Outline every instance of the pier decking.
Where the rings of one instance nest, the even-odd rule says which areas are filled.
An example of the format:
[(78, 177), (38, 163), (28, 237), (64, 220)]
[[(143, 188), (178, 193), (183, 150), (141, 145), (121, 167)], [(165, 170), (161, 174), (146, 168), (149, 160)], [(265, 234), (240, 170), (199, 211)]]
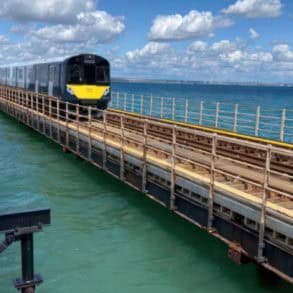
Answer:
[(94, 109), (62, 102), (54, 98), (43, 95), (8, 87), (0, 87), (0, 110), (8, 114), (56, 142), (75, 154), (108, 172), (172, 211), (224, 241), (229, 245), (229, 255), (235, 262), (241, 262), (243, 256), (274, 272), (293, 284), (293, 148), (291, 144), (272, 141), (200, 128), (186, 124), (167, 121), (157, 118), (115, 110), (104, 111), (103, 118), (95, 118), (99, 113)]

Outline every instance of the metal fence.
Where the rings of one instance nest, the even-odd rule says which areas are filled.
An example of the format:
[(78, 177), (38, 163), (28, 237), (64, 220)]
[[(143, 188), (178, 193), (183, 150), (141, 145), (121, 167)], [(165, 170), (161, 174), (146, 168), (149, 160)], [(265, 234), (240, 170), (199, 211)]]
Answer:
[(275, 109), (267, 107), (253, 106), (247, 106), (238, 104), (200, 101), (186, 98), (173, 98), (152, 96), (113, 92), (112, 95), (111, 107), (128, 111), (161, 118), (211, 127), (219, 128), (243, 134), (278, 140), (284, 142), (293, 143), (293, 109)]

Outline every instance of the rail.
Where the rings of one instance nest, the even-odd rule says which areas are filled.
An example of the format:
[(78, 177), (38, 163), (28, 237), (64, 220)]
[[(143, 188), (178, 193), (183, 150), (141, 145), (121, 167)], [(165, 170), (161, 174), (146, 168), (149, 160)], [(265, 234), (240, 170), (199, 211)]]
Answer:
[(112, 95), (111, 107), (115, 109), (119, 109), (151, 116), (188, 123), (224, 129), (248, 135), (278, 140), (284, 142), (293, 143), (293, 109), (271, 109), (267, 107), (251, 107), (238, 104), (214, 102), (201, 101), (184, 98), (173, 98), (152, 96), (113, 92)]

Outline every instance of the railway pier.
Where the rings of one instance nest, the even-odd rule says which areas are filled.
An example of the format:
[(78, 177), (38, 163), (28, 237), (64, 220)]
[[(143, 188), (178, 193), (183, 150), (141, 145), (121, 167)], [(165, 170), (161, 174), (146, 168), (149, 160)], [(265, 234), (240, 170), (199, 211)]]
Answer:
[(56, 142), (67, 150), (118, 178), (168, 209), (228, 244), (230, 258), (238, 264), (250, 259), (262, 267), (273, 272), (293, 284), (293, 144), (286, 143), (242, 135), (236, 133), (191, 125), (113, 109), (104, 111), (102, 120), (95, 109), (67, 103), (48, 96), (1, 85), (0, 90), (0, 110)]

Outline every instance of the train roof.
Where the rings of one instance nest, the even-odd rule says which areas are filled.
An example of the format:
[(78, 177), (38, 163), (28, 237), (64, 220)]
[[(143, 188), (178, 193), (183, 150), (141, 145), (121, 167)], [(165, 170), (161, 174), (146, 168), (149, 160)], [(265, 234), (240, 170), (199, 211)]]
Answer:
[(0, 65), (0, 69), (2, 68), (13, 67), (17, 67), (30, 66), (39, 64), (56, 63), (63, 62), (71, 58), (84, 55), (94, 55), (98, 57), (107, 60), (103, 57), (95, 54), (89, 53), (87, 54), (85, 53), (81, 54), (73, 55), (66, 55), (61, 57), (51, 58), (45, 58), (37, 60), (31, 61), (22, 62), (18, 62), (2, 65)]
[(45, 58), (32, 61), (18, 62), (2, 65), (1, 64), (0, 68), (13, 67), (29, 66), (31, 65), (42, 64), (51, 63), (62, 62), (68, 58), (72, 57), (70, 56), (62, 56), (64, 57), (49, 58)]

